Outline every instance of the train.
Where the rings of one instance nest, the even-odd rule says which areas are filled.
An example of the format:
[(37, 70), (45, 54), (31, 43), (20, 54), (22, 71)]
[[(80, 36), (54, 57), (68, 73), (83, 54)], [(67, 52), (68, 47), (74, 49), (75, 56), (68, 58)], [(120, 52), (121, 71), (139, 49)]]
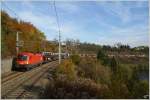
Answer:
[[(44, 59), (43, 63), (46, 63), (52, 61), (58, 60), (59, 56), (59, 53), (47, 52), (42, 52), (41, 54), (43, 55), (43, 59)], [(69, 57), (70, 56), (69, 53), (61, 53), (61, 59), (65, 59)]]
[[(25, 52), (21, 52), (23, 53), (19, 53), (13, 60), (13, 63), (12, 70), (18, 70), (20, 69), (29, 70), (33, 68), (37, 67), (41, 65), (49, 62), (58, 60), (58, 54), (60, 53), (46, 52), (35, 53)], [(69, 54), (67, 53), (61, 53), (61, 58), (64, 59), (68, 58), (69, 56)]]

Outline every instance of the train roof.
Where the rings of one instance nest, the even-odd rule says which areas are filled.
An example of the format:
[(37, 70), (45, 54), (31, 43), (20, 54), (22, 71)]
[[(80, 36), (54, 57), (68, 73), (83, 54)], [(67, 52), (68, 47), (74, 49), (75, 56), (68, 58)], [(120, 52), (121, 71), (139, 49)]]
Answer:
[(19, 55), (35, 55), (33, 53), (27, 52), (23, 52), (21, 53), (17, 54)]

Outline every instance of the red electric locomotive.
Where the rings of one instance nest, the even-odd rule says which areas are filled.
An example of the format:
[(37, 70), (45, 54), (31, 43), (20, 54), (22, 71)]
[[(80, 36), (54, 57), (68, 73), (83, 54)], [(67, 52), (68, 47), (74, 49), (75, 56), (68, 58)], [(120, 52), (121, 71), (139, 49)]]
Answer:
[(37, 53), (35, 54), (27, 52), (23, 52), (23, 53), (18, 54), (16, 61), (16, 69), (23, 69), (30, 70), (32, 68), (42, 64), (43, 62), (43, 58), (42, 54)]

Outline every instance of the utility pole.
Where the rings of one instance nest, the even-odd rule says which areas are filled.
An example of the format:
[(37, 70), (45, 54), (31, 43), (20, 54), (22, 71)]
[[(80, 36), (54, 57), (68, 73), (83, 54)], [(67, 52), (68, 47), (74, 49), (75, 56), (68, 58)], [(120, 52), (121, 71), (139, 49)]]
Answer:
[(59, 65), (61, 62), (61, 40), (60, 29), (59, 32)]
[(57, 23), (59, 31), (59, 65), (61, 62), (61, 40), (60, 27), (58, 16), (56, 7), (55, 2), (54, 0), (54, 8), (56, 16)]
[(44, 52), (46, 52), (46, 41), (45, 40), (43, 41), (44, 45)]
[(19, 36), (17, 31), (16, 36), (16, 55), (18, 55), (19, 51)]
[(67, 42), (65, 42), (66, 52), (67, 53), (68, 52), (67, 49)]
[[(19, 42), (19, 32), (17, 30), (16, 39), (16, 55), (18, 55), (19, 51), (19, 45), (20, 47)], [(20, 21), (18, 16), (17, 15), (18, 19), (18, 23), (20, 24)]]

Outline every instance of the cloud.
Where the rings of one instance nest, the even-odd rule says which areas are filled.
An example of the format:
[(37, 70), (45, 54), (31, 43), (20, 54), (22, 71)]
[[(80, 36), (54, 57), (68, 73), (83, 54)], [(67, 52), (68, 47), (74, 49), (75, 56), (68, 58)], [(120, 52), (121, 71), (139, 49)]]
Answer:
[(25, 11), (27, 12), (20, 12), (18, 13), (20, 17), (21, 19), (22, 17), (22, 20), (29, 22), (30, 22), (40, 30), (45, 33), (47, 34), (45, 34), (47, 37), (47, 39), (52, 39), (56, 37), (56, 32), (58, 29), (56, 25), (56, 20), (55, 22), (56, 19), (51, 16), (48, 16), (40, 14), (35, 14), (29, 11)]
[(31, 1), (29, 0), (22, 0), (21, 3), (23, 6), (26, 6), (26, 8), (31, 9), (35, 7), (33, 6)]
[[(134, 5), (134, 2), (112, 2), (108, 1), (110, 2), (97, 2), (97, 4), (104, 10), (100, 12), (102, 13), (98, 13), (95, 18), (97, 21), (98, 26), (102, 27), (101, 30), (104, 30), (96, 34), (98, 35), (99, 34), (98, 42), (96, 40), (95, 43), (107, 44), (111, 44), (112, 45), (117, 42), (120, 42), (132, 45), (133, 46), (144, 45), (148, 45), (148, 19), (147, 14), (148, 16), (148, 11), (142, 11), (145, 4), (147, 3), (139, 2), (138, 1), (138, 5)], [(137, 10), (141, 10), (141, 12), (135, 13), (135, 11), (139, 11)], [(132, 13), (131, 11), (134, 7), (134, 11)]]
[[(126, 3), (122, 2), (100, 2), (92, 3), (92, 7), (90, 3), (86, 2), (86, 6), (82, 6), (77, 2), (68, 2), (62, 1), (60, 2), (56, 2), (60, 23), (61, 34), (63, 40), (67, 38), (79, 39), (82, 41), (92, 42), (93, 43), (108, 44), (112, 45), (117, 42), (123, 42), (121, 43), (131, 44), (132, 46), (136, 45), (140, 45), (147, 44), (148, 38), (148, 28), (147, 19), (145, 19), (145, 15), (143, 14), (147, 14), (146, 10), (145, 13), (142, 12), (138, 12), (137, 8), (141, 10), (142, 11), (141, 8), (144, 8), (143, 3), (138, 2), (134, 5), (130, 2)], [(58, 37), (58, 27), (57, 27), (55, 14), (53, 6), (53, 1), (48, 4), (46, 4), (50, 2), (34, 3), (29, 1), (27, 3), (25, 0), (25, 2), (21, 7), (24, 8), (23, 10), (17, 10), (16, 11), (20, 18), (21, 18), (25, 21), (31, 22), (34, 25), (46, 34), (48, 40), (49, 39), (50, 40), (54, 38)], [(19, 9), (20, 7), (21, 6), (15, 8)], [(132, 14), (133, 7), (135, 11), (134, 10)], [(134, 12), (136, 11), (137, 13)]]
[(143, 25), (139, 25), (135, 26), (124, 28), (113, 27), (109, 29), (107, 35), (100, 36), (98, 39), (99, 41), (99, 43), (107, 45), (110, 44), (108, 45), (113, 45), (118, 42), (125, 43), (123, 44), (128, 44), (133, 47), (135, 46), (142, 45), (148, 45), (148, 35), (149, 37), (148, 31), (148, 27), (142, 26)]
[(142, 19), (147, 16), (148, 18), (148, 12), (147, 14), (146, 10), (147, 9), (143, 10), (144, 8), (148, 8), (148, 2), (146, 1), (106, 1), (108, 2), (104, 1), (106, 2), (102, 1), (104, 2), (97, 2), (97, 6), (98, 5), (103, 8), (103, 9), (106, 13), (112, 17), (115, 17), (119, 20), (117, 21), (121, 20), (121, 23), (124, 24), (131, 23), (129, 22), (136, 21)]
[[(59, 10), (60, 9), (63, 10), (65, 12), (72, 13), (76, 12), (80, 10), (79, 6), (74, 3), (70, 2), (58, 2), (57, 6)], [(56, 1), (56, 3), (57, 3), (57, 2)]]
[[(48, 39), (52, 39), (58, 37), (58, 27), (56, 23), (56, 18), (52, 16), (44, 15), (41, 13), (36, 14), (29, 11), (24, 11), (26, 12), (19, 12), (18, 14), (21, 19), (22, 17), (22, 20), (29, 22), (30, 22), (44, 32), (45, 32), (48, 38)], [(73, 37), (72, 36), (77, 38), (77, 37), (76, 33), (73, 33), (77, 30), (73, 27), (76, 27), (70, 22), (66, 23), (61, 24), (60, 28), (62, 36), (63, 34), (63, 39), (69, 38)], [(71, 35), (69, 37), (69, 34), (73, 34)]]
[(125, 6), (126, 5), (122, 5), (124, 4), (120, 1), (115, 2), (117, 1), (109, 2), (111, 1), (107, 2), (98, 2), (98, 5), (102, 6), (105, 12), (109, 14), (118, 18), (124, 23), (130, 22), (131, 17), (130, 8)]
[[(26, 21), (31, 22), (35, 25), (39, 27), (40, 28), (44, 28), (45, 29), (46, 28), (54, 30), (56, 30), (56, 27), (54, 27), (55, 25), (55, 19), (53, 17), (40, 14), (35, 14), (29, 11), (25, 11), (27, 12), (19, 12), (19, 14), (20, 18), (21, 18)], [(51, 27), (48, 27), (49, 26)]]

